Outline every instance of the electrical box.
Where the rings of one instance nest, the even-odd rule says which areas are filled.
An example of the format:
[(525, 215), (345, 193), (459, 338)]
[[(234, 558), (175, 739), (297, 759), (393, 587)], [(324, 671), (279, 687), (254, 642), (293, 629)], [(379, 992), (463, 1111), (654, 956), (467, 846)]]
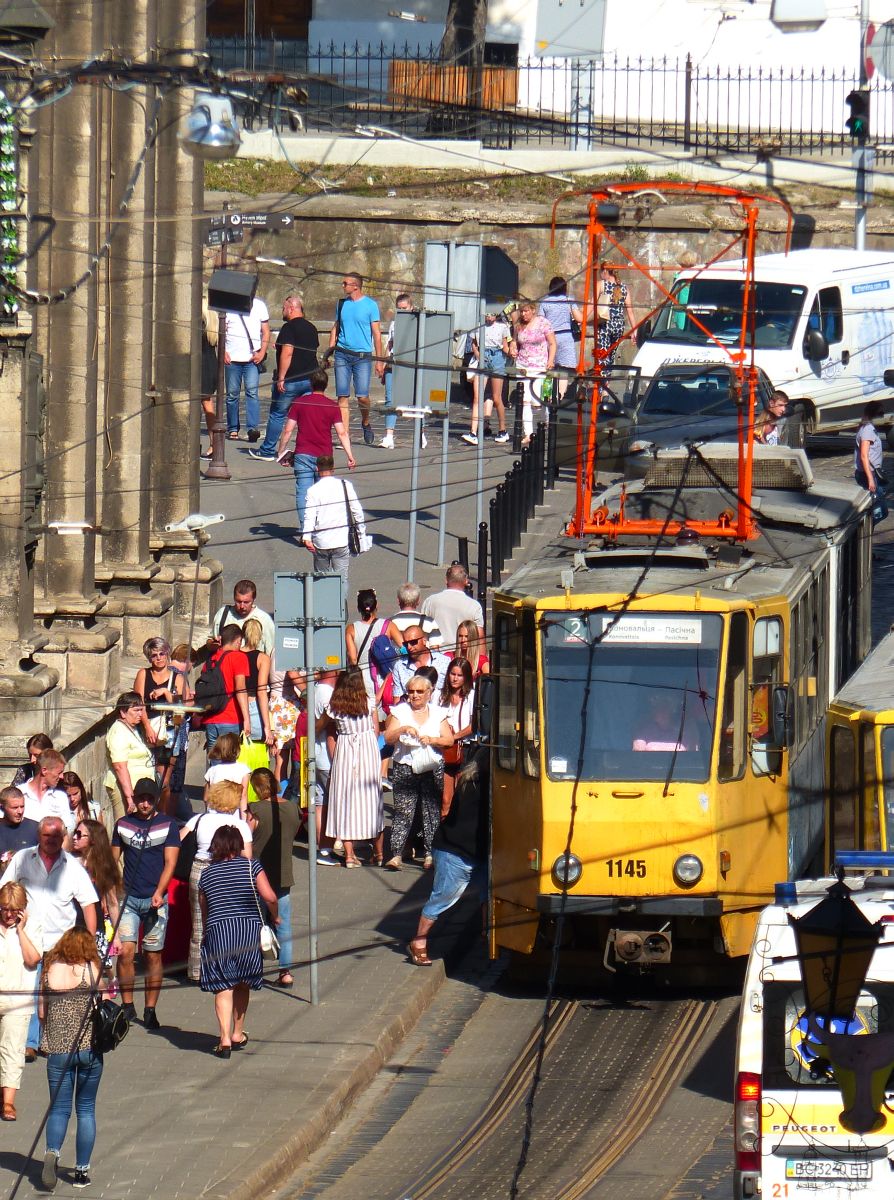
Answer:
[(395, 315), (393, 358), (393, 398), (396, 407), (408, 406), (430, 407), (434, 416), (442, 417), (449, 412), (453, 347), (453, 316), (450, 312), (410, 311), (398, 310)]
[(444, 310), (452, 314), (455, 330), (467, 334), (483, 325), (485, 307), (490, 306), (500, 308), (518, 295), (518, 267), (500, 247), (471, 243), (427, 241), (425, 251), (425, 270), (424, 301), (427, 308)]
[(598, 58), (603, 56), (606, 13), (606, 0), (537, 0), (537, 11), (534, 42), (534, 54), (540, 57), (562, 57)]
[[(340, 575), (312, 575), (313, 662), (311, 666), (316, 670), (342, 669), (345, 665), (345, 627), (343, 585)], [(304, 670), (307, 617), (305, 609), (305, 573), (274, 573), (275, 662), (277, 670)]]

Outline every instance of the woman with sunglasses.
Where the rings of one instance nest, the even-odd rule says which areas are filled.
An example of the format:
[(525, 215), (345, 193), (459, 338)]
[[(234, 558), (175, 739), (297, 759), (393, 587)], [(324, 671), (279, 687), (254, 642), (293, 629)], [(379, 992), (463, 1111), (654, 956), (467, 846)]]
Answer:
[(76, 821), (85, 820), (99, 820), (101, 816), (101, 807), (99, 803), (89, 798), (86, 787), (78, 774), (72, 771), (65, 771), (60, 778), (60, 786), (65, 790), (69, 800), (71, 811)]
[(454, 734), (454, 745), (443, 752), (445, 761), (441, 815), (442, 819), (448, 814), (454, 793), (456, 778), (463, 765), (463, 744), (473, 733), (475, 690), (471, 663), (466, 657), (458, 656), (451, 661), (445, 682), (439, 698), (441, 707), (446, 710), (448, 722)]
[[(423, 668), (411, 677), (406, 686), (407, 701), (394, 707), (388, 717), (384, 734), (385, 743), (395, 748), (392, 775), (394, 812), (391, 835), (391, 859), (384, 865), (391, 870), (401, 870), (403, 853), (412, 825), (417, 805), (421, 810), (425, 856), (424, 868), (432, 867), (432, 841), (439, 822), (443, 789), (444, 765), (440, 751), (453, 745), (454, 737), (444, 709), (432, 703), (433, 687)], [(428, 770), (419, 770), (413, 762), (413, 751), (429, 746), (436, 751), (436, 760)]]
[(143, 651), (149, 665), (138, 670), (134, 684), (134, 691), (143, 698), (145, 706), (141, 722), (147, 743), (154, 748), (157, 761), (162, 765), (166, 764), (170, 756), (166, 743), (168, 727), (167, 715), (154, 708), (154, 703), (168, 703), (183, 702), (185, 693), (184, 676), (172, 666), (171, 647), (165, 639), (156, 636), (144, 642)]
[(96, 937), (97, 947), (104, 967), (110, 967), (111, 959), (120, 952), (120, 944), (116, 935), (112, 936), (118, 925), (122, 884), (121, 873), (112, 853), (111, 845), (104, 824), (92, 818), (80, 818), (72, 835), (72, 853), (86, 870), (100, 898)]

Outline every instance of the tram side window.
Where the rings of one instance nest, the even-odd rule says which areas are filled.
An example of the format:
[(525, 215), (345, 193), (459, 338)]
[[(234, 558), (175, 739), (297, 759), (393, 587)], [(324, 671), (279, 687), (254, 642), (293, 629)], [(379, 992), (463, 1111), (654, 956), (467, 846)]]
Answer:
[(881, 842), (879, 814), (877, 795), (875, 751), (875, 727), (867, 723), (862, 729), (862, 759), (861, 766), (863, 809), (861, 822), (862, 828), (861, 848), (868, 850), (881, 850)]
[(522, 616), (522, 714), (523, 726), (522, 749), (522, 762), (524, 774), (530, 778), (538, 778), (540, 773), (540, 752), (539, 693), (536, 664), (535, 617), (534, 611), (526, 610)]
[(794, 701), (795, 750), (801, 750), (822, 719), (828, 697), (826, 693), (828, 678), (825, 661), (826, 650), (825, 605), (821, 595), (825, 577), (815, 578), (793, 608), (791, 639), (791, 664)]
[(515, 772), (517, 764), (518, 702), (518, 635), (516, 621), (507, 615), (499, 615), (497, 621), (496, 644), (497, 700), (497, 755), (499, 767)]
[(724, 686), (719, 758), (719, 779), (724, 780), (733, 780), (741, 778), (745, 769), (747, 720), (746, 705), (748, 696), (747, 671), (748, 619), (745, 613), (733, 613), (730, 622), (725, 685)]
[(894, 849), (894, 729), (889, 727), (883, 729), (881, 738), (882, 762), (882, 775), (884, 803), (885, 849), (890, 850)]
[(837, 851), (857, 848), (856, 835), (857, 782), (856, 777), (856, 750), (854, 736), (850, 728), (835, 725), (832, 731), (830, 750), (831, 856)]
[(755, 621), (752, 644), (751, 760), (753, 773), (757, 775), (776, 775), (781, 767), (782, 751), (769, 745), (771, 738), (771, 711), (773, 691), (782, 682), (782, 621), (777, 617), (759, 619)]

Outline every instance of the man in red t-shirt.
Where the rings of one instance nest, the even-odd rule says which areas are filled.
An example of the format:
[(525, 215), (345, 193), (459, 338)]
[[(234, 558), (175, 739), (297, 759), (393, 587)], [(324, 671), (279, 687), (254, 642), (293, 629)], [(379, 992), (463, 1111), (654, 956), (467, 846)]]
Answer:
[(332, 432), (333, 428), (346, 456), (349, 470), (355, 467), (349, 435), (343, 422), (339, 404), (324, 394), (328, 383), (328, 372), (319, 368), (310, 375), (311, 392), (296, 398), (291, 407), (280, 437), (276, 460), (281, 461), (293, 432), (297, 429), (294, 455), (295, 493), (299, 535), (304, 525), (305, 500), (308, 489), (319, 480), (316, 464), (317, 457), (332, 455)]
[(220, 664), (228, 699), (226, 705), (219, 712), (209, 714), (202, 723), (206, 734), (206, 752), (210, 752), (217, 739), (225, 733), (234, 733), (238, 735), (243, 731), (249, 736), (251, 726), (248, 704), (246, 680), (250, 673), (250, 663), (242, 648), (242, 631), (238, 625), (230, 624), (224, 626), (220, 634), (221, 646), (212, 656), (210, 663), (214, 665)]

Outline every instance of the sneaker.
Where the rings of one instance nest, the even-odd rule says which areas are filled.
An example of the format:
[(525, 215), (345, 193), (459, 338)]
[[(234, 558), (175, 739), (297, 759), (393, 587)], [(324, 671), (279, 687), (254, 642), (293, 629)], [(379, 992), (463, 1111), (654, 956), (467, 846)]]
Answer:
[(161, 1026), (156, 1014), (155, 1008), (147, 1006), (144, 1010), (143, 1021), (144, 1027), (148, 1030), (159, 1030)]
[(317, 853), (316, 862), (318, 865), (333, 866), (339, 866), (340, 862), (330, 850), (326, 849), (322, 849)]
[(480, 443), (477, 435), (472, 433), (464, 433), (460, 438), (469, 445), (476, 446)]
[(134, 1004), (132, 1002), (122, 1004), (122, 1014), (130, 1024), (131, 1023), (136, 1022), (137, 1016)]
[(382, 782), (382, 791), (393, 792), (393, 786), (391, 780), (388, 778), (383, 777)]
[(72, 1183), (73, 1187), (81, 1189), (87, 1187), (91, 1184), (91, 1180), (88, 1171), (79, 1169), (74, 1172)]
[(362, 426), (363, 438), (366, 445), (373, 445), (375, 440), (373, 430), (371, 424), (368, 423)]
[(507, 431), (503, 430), (498, 433), (494, 438), (494, 442), (500, 444), (504, 444), (509, 442), (509, 435)]
[(51, 1191), (55, 1190), (57, 1179), (58, 1152), (52, 1150), (48, 1150), (45, 1155), (41, 1175), (41, 1181), (42, 1185), (46, 1190)]
[(247, 433), (247, 439), (250, 443), (254, 443), (260, 440), (261, 434), (259, 429), (249, 429)]
[(248, 451), (249, 456), (260, 461), (267, 461), (271, 462), (275, 461), (276, 457), (274, 454), (268, 454), (258, 450), (252, 449)]
[(484, 430), (484, 437), (489, 438), (493, 436), (491, 424), (485, 423)]
[(395, 448), (393, 435), (389, 431), (382, 439), (379, 443), (380, 448), (391, 450)]

